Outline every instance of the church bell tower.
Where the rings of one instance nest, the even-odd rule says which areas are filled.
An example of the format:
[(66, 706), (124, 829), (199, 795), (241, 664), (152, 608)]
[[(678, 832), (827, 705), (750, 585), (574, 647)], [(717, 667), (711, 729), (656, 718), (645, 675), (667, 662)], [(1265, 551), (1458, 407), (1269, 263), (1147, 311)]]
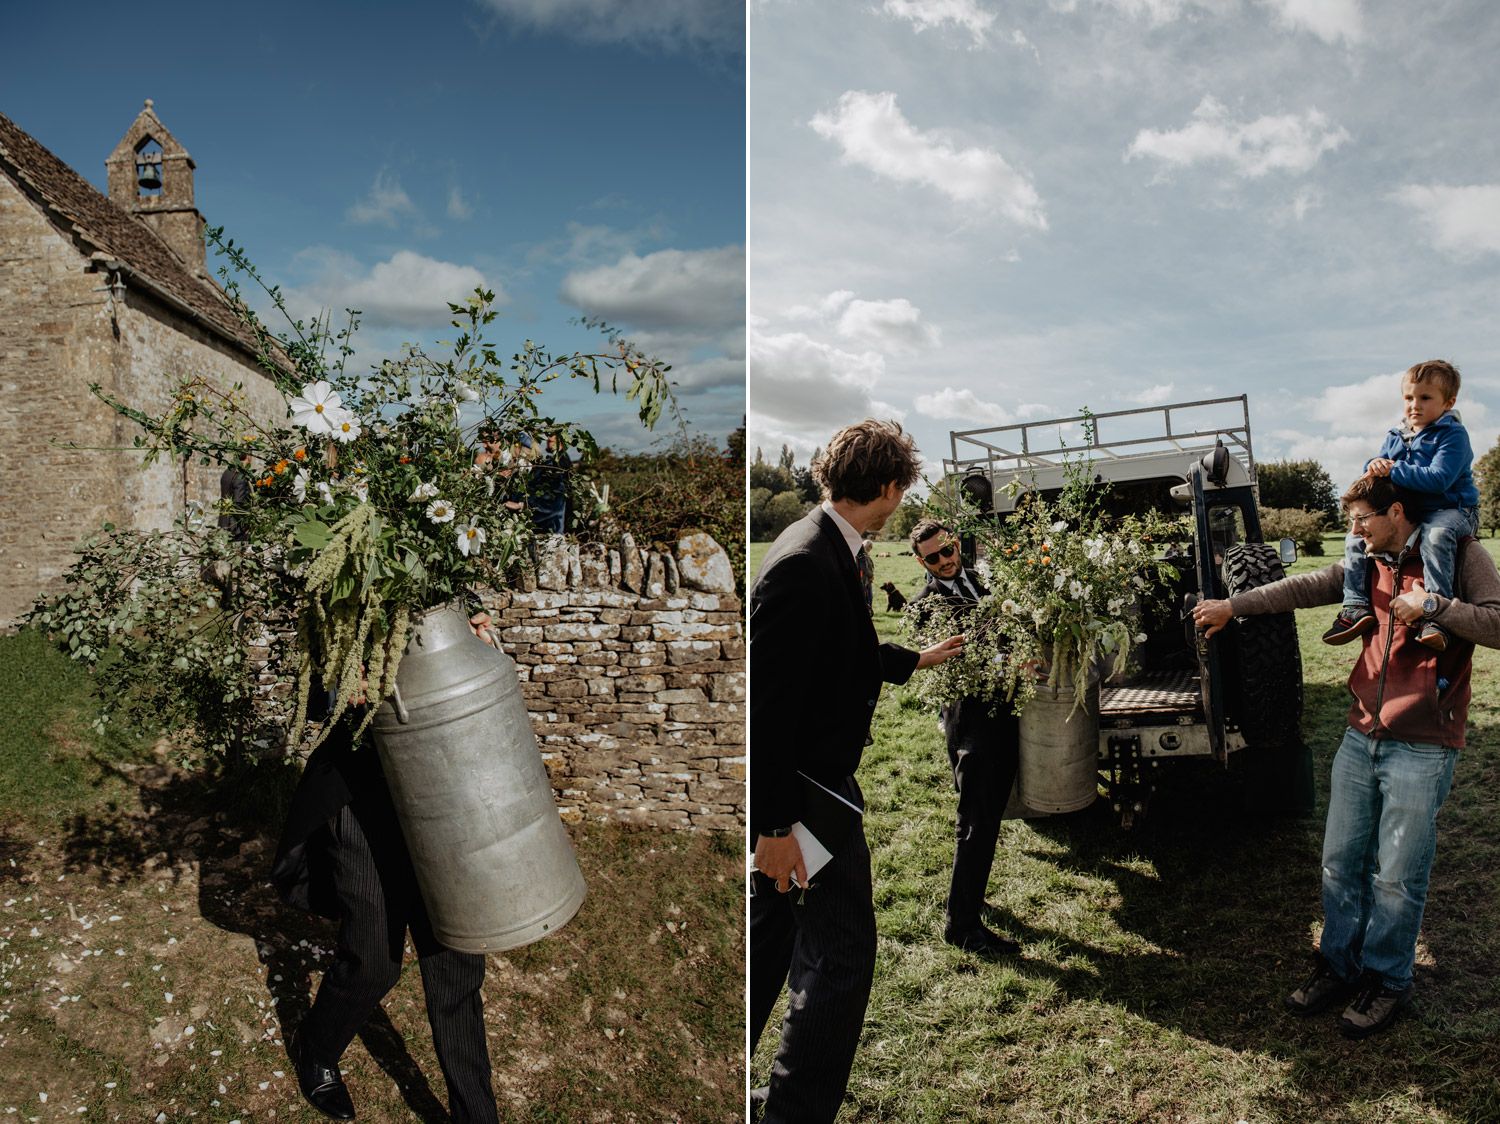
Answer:
[(114, 202), (142, 218), (195, 273), (205, 275), (204, 219), (194, 204), (194, 161), (154, 114), (152, 99), (147, 99), (140, 114), (107, 160), (108, 195)]

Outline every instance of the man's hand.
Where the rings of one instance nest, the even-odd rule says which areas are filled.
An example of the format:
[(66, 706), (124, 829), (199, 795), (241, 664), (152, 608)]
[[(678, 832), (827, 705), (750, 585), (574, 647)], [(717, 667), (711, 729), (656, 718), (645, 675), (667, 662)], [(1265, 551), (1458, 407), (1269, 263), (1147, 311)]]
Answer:
[(487, 612), (480, 612), (470, 618), (469, 623), (474, 635), (497, 650), (501, 647), (497, 636), (493, 629), (491, 619)]
[(1229, 600), (1205, 600), (1198, 603), (1193, 610), (1194, 625), (1205, 630), (1205, 636), (1212, 636), (1226, 626), (1233, 616)]
[(948, 638), (920, 652), (916, 669), (921, 669), (941, 663), (959, 653), (962, 649), (964, 641), (964, 634), (959, 634)]
[(1384, 458), (1376, 458), (1369, 463), (1366, 472), (1366, 476), (1372, 476), (1389, 477), (1392, 468), (1394, 464), (1392, 460)]
[(1411, 590), (1392, 598), (1391, 607), (1398, 619), (1407, 624), (1416, 623), (1424, 617), (1422, 604), (1428, 595), (1421, 579), (1416, 579)]
[(786, 893), (791, 889), (791, 879), (794, 874), (799, 886), (806, 887), (808, 883), (808, 874), (799, 844), (794, 836), (772, 837), (762, 835), (757, 837), (755, 852), (755, 865), (757, 870), (773, 879), (779, 892)]

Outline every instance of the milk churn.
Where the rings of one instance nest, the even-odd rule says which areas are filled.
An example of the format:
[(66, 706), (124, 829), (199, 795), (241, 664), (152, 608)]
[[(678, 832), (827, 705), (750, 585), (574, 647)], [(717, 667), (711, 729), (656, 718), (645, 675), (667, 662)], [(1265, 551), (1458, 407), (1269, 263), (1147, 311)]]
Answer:
[(1098, 783), (1098, 729), (1099, 689), (1097, 676), (1091, 676), (1085, 702), (1074, 709), (1074, 686), (1066, 680), (1055, 688), (1039, 682), (1035, 695), (1019, 715), (1019, 795), (1025, 806), (1040, 812), (1059, 813), (1081, 810), (1096, 800)]
[(511, 658), (475, 637), (462, 610), (450, 604), (416, 616), (397, 676), (396, 693), (382, 702), (371, 724), (376, 744), (436, 938), (447, 947), (466, 952), (494, 952), (534, 942), (561, 927), (579, 910), (586, 887), (560, 817)]

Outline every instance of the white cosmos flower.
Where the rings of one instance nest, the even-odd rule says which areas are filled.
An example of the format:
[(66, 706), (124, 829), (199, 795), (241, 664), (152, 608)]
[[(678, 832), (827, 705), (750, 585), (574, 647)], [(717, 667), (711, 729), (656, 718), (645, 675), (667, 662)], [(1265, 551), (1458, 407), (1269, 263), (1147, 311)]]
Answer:
[(1084, 595), (1084, 586), (1079, 581), (1075, 580), (1069, 584), (1069, 593), (1072, 598), (1076, 600), (1081, 599)]
[(1060, 520), (1051, 525), (1051, 531), (1056, 532), (1060, 532), (1067, 529), (1068, 523)]
[(1054, 580), (1054, 589), (1060, 591), (1066, 582), (1068, 576), (1066, 571), (1057, 574)]
[(1020, 611), (1016, 602), (1011, 599), (1005, 599), (1000, 606), (1003, 613), (1014, 614)]
[(1036, 608), (1032, 614), (1032, 621), (1038, 626), (1044, 625), (1046, 618), (1046, 612), (1044, 608)]
[(299, 503), (304, 502), (306, 498), (306, 493), (309, 482), (309, 477), (304, 469), (299, 469), (293, 481), (293, 490), (294, 496)]
[(361, 434), (361, 424), (358, 416), (347, 410), (340, 410), (332, 422), (332, 436), (341, 443), (348, 443), (358, 438)]
[(409, 497), (409, 502), (418, 502), (425, 499), (430, 499), (437, 496), (438, 489), (435, 483), (420, 483)]
[(324, 504), (332, 505), (334, 501), (332, 490), (328, 482), (319, 481), (315, 486)]
[(353, 486), (354, 493), (361, 503), (367, 503), (369, 498), (369, 483), (367, 479), (361, 478), (356, 480)]
[(1147, 635), (1143, 632), (1135, 635), (1133, 639), (1134, 643), (1141, 644), (1145, 643), (1147, 639)]
[(455, 386), (455, 395), (461, 401), (472, 402), (480, 400), (480, 394), (465, 382), (459, 381)]
[(452, 521), (455, 516), (455, 512), (447, 502), (439, 498), (434, 500), (426, 507), (426, 514), (430, 521), (441, 524)]
[(1107, 601), (1107, 612), (1112, 616), (1118, 614), (1123, 603), (1123, 599), (1115, 598)]
[(290, 399), (289, 406), (293, 413), (292, 422), (314, 434), (331, 434), (335, 427), (334, 418), (344, 412), (339, 395), (333, 390), (328, 382), (320, 380), (303, 386), (301, 395)]
[(484, 479), (487, 497), (493, 497), (495, 489), (495, 480), (493, 476), (486, 475)]
[(486, 532), (477, 525), (477, 516), (466, 525), (457, 525), (455, 529), (458, 536), (458, 545), (460, 552), (466, 556), (479, 553), (480, 549), (486, 540)]

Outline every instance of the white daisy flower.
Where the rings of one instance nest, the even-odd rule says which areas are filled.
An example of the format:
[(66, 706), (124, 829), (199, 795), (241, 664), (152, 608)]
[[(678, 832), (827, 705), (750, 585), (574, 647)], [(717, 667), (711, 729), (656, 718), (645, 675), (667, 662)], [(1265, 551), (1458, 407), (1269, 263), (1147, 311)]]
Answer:
[(358, 438), (361, 434), (361, 423), (358, 416), (347, 410), (341, 410), (332, 422), (332, 435), (334, 439), (342, 443), (348, 443)]
[(444, 523), (452, 521), (455, 516), (455, 512), (447, 502), (439, 498), (434, 500), (426, 507), (426, 514), (429, 520), (435, 523)]
[(1075, 580), (1069, 584), (1069, 594), (1074, 600), (1083, 599), (1085, 588), (1079, 581)]
[(293, 423), (306, 429), (312, 434), (331, 434), (334, 430), (334, 418), (344, 412), (339, 395), (333, 390), (328, 382), (321, 380), (303, 386), (301, 395), (289, 400)]
[(486, 532), (477, 524), (477, 517), (465, 525), (458, 525), (454, 528), (458, 536), (458, 545), (460, 552), (466, 556), (479, 553), (482, 546), (486, 540)]

